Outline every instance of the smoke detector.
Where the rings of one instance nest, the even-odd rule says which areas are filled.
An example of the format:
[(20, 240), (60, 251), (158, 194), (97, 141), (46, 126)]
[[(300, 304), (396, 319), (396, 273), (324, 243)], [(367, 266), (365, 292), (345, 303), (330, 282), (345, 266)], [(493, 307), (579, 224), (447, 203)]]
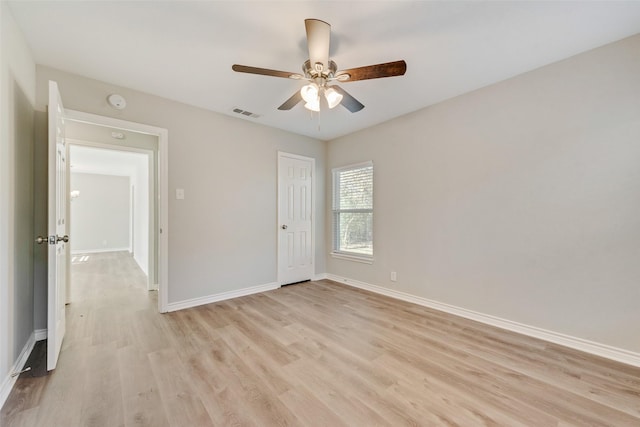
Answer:
[(118, 94), (112, 94), (107, 97), (107, 100), (109, 104), (109, 105), (116, 109), (121, 110), (123, 110), (126, 106), (126, 101), (124, 97)]

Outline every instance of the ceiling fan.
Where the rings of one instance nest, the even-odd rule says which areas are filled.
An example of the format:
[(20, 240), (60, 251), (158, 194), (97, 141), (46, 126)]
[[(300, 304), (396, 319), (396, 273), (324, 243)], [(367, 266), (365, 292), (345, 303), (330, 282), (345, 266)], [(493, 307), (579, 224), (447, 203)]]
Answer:
[(337, 81), (343, 83), (362, 80), (405, 75), (407, 63), (403, 60), (342, 70), (338, 70), (335, 62), (329, 59), (330, 35), (331, 26), (326, 22), (316, 19), (306, 19), (305, 23), (309, 56), (302, 66), (303, 74), (275, 70), (235, 64), (231, 67), (234, 71), (239, 72), (308, 81), (309, 83), (279, 106), (278, 110), (290, 110), (301, 101), (305, 101), (305, 107), (312, 111), (320, 111), (320, 104), (323, 97), (330, 109), (341, 104), (351, 112), (355, 113), (363, 109), (364, 105), (336, 84), (329, 84)]

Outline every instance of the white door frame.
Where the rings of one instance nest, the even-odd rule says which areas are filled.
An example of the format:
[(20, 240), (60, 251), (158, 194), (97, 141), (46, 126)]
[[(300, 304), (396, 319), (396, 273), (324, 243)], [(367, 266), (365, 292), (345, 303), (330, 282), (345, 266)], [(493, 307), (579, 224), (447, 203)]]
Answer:
[(66, 110), (66, 118), (70, 120), (115, 128), (153, 135), (158, 137), (158, 163), (155, 168), (158, 175), (158, 200), (149, 202), (157, 203), (158, 221), (154, 235), (158, 245), (158, 264), (157, 268), (158, 296), (158, 310), (162, 313), (167, 312), (168, 300), (168, 176), (168, 130), (164, 128), (97, 115), (73, 110)]
[(311, 162), (311, 211), (312, 215), (311, 220), (311, 257), (313, 265), (312, 280), (316, 273), (315, 269), (316, 267), (315, 251), (316, 237), (315, 223), (316, 213), (315, 209), (316, 201), (316, 158), (299, 155), (281, 151), (278, 151), (277, 186), (277, 212), (276, 214), (277, 222), (276, 226), (277, 232), (276, 268), (277, 272), (277, 282), (279, 286), (284, 285), (280, 267), (280, 251), (282, 235), (280, 228), (283, 223), (280, 210), (280, 198), (283, 196), (280, 191), (280, 183), (281, 161), (283, 157), (291, 158)]

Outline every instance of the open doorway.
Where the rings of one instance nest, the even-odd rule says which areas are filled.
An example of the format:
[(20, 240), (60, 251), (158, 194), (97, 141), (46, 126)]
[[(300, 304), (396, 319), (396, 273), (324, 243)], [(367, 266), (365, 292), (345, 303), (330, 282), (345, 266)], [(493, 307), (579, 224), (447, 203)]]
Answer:
[[(68, 145), (69, 175), (67, 192), (70, 196), (68, 202), (69, 223), (72, 236), (68, 268), (72, 277), (67, 282), (67, 302), (87, 296), (82, 289), (74, 289), (78, 282), (74, 280), (74, 274), (78, 277), (85, 273), (88, 262), (102, 260), (97, 264), (102, 265), (117, 263), (116, 274), (127, 271), (123, 279), (143, 285), (146, 291), (158, 290), (161, 276), (162, 263), (159, 259), (161, 242), (159, 195), (160, 185), (160, 136), (149, 132), (133, 130), (135, 123), (126, 123), (127, 127), (121, 127), (94, 122), (104, 119), (108, 122), (115, 120), (72, 111), (66, 122), (66, 138)], [(158, 310), (163, 311), (163, 298), (158, 294)], [(93, 263), (92, 275), (96, 273)]]
[[(70, 170), (69, 189), (70, 199), (69, 224), (73, 238), (70, 242), (71, 248), (71, 274), (70, 287), (67, 297), (68, 302), (83, 297), (82, 289), (78, 289), (78, 275), (91, 258), (120, 257), (125, 263), (128, 256), (134, 261), (131, 265), (137, 276), (143, 276), (144, 286), (147, 290), (157, 290), (153, 245), (153, 208), (152, 204), (154, 188), (151, 171), (153, 164), (153, 151), (136, 149), (126, 150), (93, 146), (68, 137)], [(76, 124), (68, 124), (68, 130), (72, 135)]]

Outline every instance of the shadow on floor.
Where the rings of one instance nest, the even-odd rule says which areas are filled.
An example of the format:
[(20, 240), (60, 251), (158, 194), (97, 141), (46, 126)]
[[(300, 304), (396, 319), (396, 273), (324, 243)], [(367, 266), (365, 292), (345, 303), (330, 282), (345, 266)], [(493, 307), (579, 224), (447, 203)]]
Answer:
[(40, 377), (48, 375), (47, 366), (47, 340), (37, 341), (30, 355), (22, 369), (25, 369), (31, 366), (31, 370), (22, 373), (19, 378)]

